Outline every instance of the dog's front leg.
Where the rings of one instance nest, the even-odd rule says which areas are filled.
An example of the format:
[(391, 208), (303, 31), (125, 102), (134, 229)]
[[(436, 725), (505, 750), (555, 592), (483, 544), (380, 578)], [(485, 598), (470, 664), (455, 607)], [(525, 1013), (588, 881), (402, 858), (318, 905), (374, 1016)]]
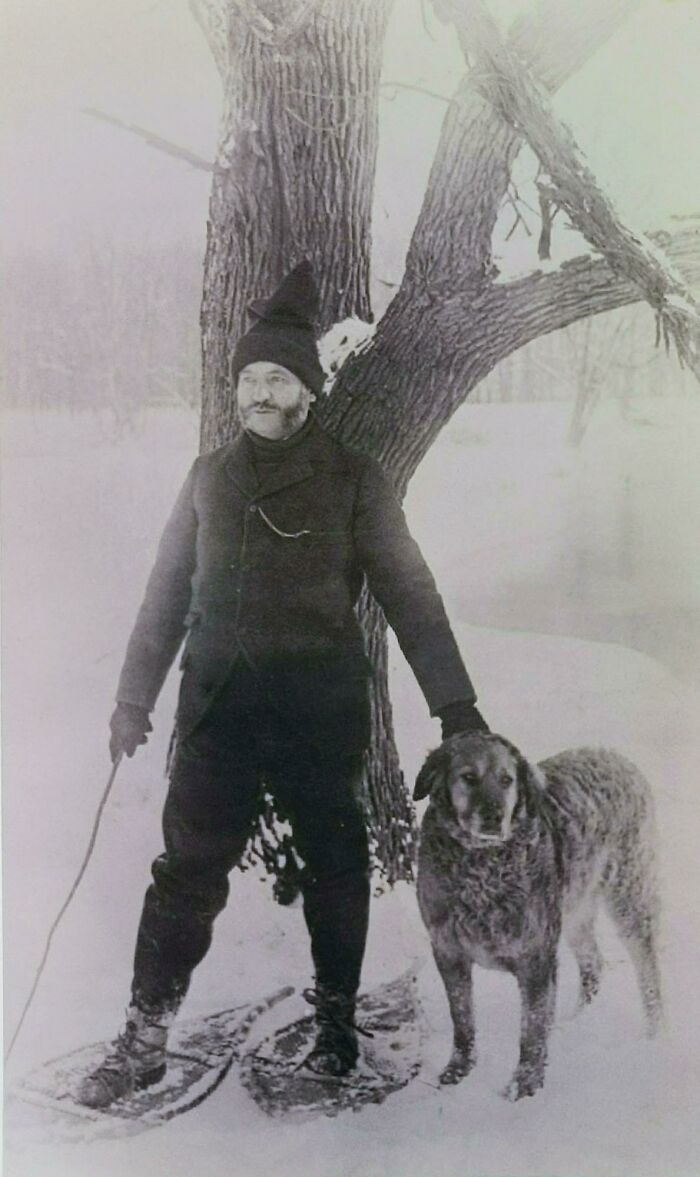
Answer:
[(476, 1062), (475, 1047), (475, 1035), (472, 992), (472, 961), (457, 948), (452, 953), (437, 945), (433, 944), (433, 954), (446, 990), (453, 1026), (453, 1049), (448, 1063), (439, 1076), (441, 1085), (456, 1084), (468, 1074)]
[(524, 960), (515, 973), (521, 996), (521, 1029), (519, 1062), (513, 1077), (503, 1093), (508, 1099), (515, 1100), (535, 1094), (543, 1085), (547, 1054), (548, 1035), (553, 1021), (556, 996), (556, 949)]

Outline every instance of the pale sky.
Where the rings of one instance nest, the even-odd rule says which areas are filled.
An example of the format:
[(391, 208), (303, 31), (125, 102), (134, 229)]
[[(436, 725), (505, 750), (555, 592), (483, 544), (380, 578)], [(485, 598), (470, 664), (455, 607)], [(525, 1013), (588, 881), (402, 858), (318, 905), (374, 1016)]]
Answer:
[[(161, 155), (129, 135), (80, 114), (82, 106), (93, 106), (148, 128), (210, 159), (214, 156), (220, 98), (219, 81), (203, 39), (183, 0), (5, 0), (2, 16), (3, 53), (1, 90), (5, 235), (20, 246), (68, 248), (86, 237), (97, 238), (106, 233), (135, 240), (203, 240), (210, 176)], [(670, 213), (700, 212), (700, 0), (650, 0), (556, 98), (556, 109), (570, 123), (596, 174), (622, 210), (640, 226), (651, 228)], [(444, 109), (432, 99), (403, 92), (383, 103), (382, 142), (378, 182), (376, 233), (390, 232), (402, 248), (420, 200), (420, 182), (426, 173)], [(449, 93), (462, 69), (452, 31), (437, 23), (426, 1), (427, 33), (418, 0), (396, 0), (384, 76)], [(504, 24), (526, 6), (524, 0), (490, 0)]]

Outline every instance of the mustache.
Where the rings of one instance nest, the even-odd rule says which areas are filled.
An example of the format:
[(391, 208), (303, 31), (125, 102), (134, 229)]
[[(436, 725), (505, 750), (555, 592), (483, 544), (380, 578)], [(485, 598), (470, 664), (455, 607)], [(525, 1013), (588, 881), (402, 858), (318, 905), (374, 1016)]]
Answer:
[(294, 423), (299, 420), (303, 413), (302, 406), (298, 403), (290, 406), (282, 407), (271, 402), (262, 402), (259, 404), (251, 405), (239, 411), (244, 422), (257, 411), (263, 410), (276, 412), (286, 424)]

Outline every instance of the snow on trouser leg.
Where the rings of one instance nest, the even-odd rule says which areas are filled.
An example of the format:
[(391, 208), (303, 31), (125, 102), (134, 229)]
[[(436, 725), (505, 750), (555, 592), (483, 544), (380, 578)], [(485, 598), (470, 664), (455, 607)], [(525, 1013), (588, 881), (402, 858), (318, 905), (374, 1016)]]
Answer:
[(211, 944), (214, 920), (226, 905), (229, 887), (226, 874), (212, 871), (197, 878), (188, 878), (182, 870), (172, 864), (167, 855), (163, 855), (153, 863), (154, 883), (147, 889), (137, 936), (132, 987), (132, 1002), (142, 1008), (176, 1012), (187, 992), (193, 970), (205, 956)]

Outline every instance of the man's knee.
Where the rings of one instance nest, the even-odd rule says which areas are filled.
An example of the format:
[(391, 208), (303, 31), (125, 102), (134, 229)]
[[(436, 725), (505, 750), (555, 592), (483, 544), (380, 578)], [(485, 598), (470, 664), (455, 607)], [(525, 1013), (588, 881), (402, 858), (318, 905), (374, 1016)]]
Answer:
[(191, 910), (208, 915), (217, 915), (225, 906), (229, 895), (228, 863), (204, 863), (163, 854), (156, 859), (152, 865), (153, 889), (159, 900), (171, 906), (186, 907)]

